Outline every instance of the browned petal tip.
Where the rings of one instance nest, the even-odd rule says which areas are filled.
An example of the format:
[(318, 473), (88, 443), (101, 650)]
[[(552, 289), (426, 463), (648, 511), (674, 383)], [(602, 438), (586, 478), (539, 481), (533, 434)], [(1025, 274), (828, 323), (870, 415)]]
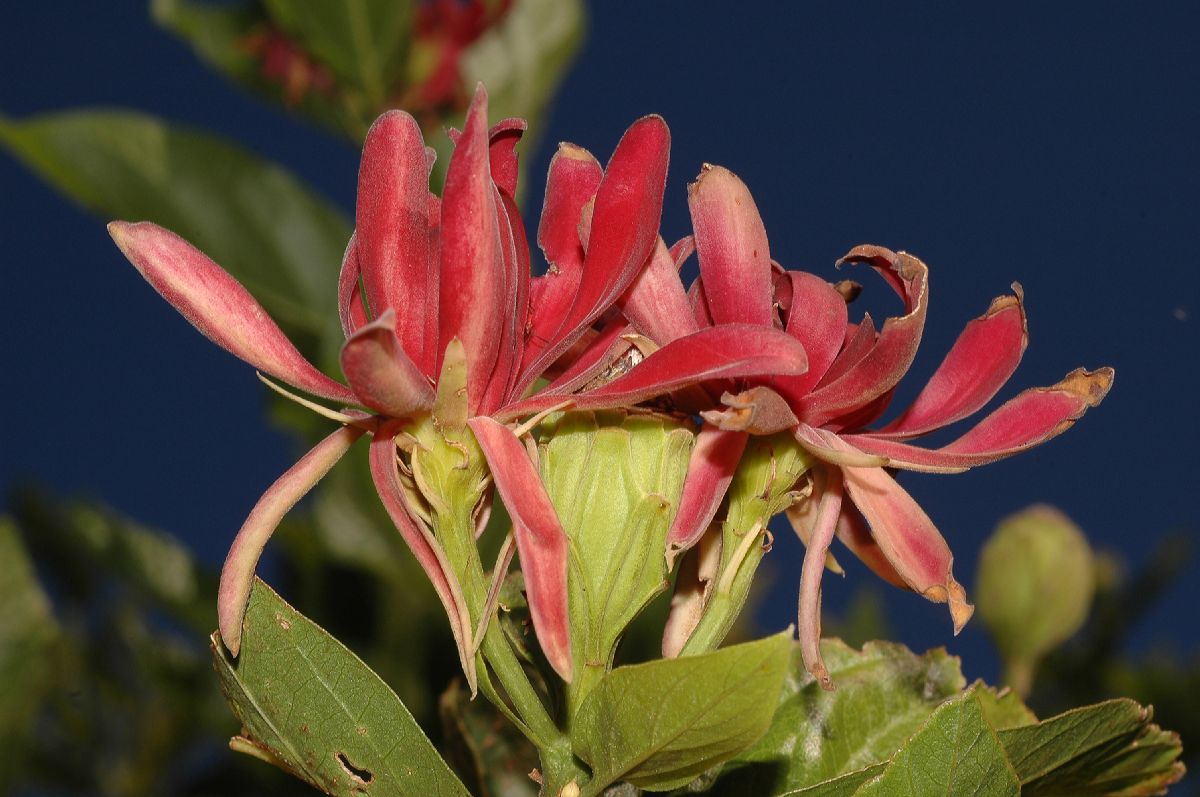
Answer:
[(1115, 370), (1110, 367), (1103, 367), (1092, 372), (1082, 368), (1074, 370), (1063, 379), (1057, 387), (1079, 396), (1084, 399), (1089, 407), (1095, 407), (1100, 403), (1110, 390), (1115, 377)]
[(948, 602), (951, 615), (954, 635), (958, 635), (974, 613), (974, 606), (967, 602), (965, 588), (948, 572), (946, 578), (946, 585), (936, 584), (925, 589), (922, 595), (932, 602)]
[[(984, 316), (984, 318), (989, 318), (998, 314), (1015, 306), (1019, 308), (1023, 308), (1023, 293), (1017, 292), (1017, 293), (1004, 295), (994, 298)], [(1014, 288), (1019, 288), (1019, 284), (1014, 283)]]
[(849, 304), (856, 300), (862, 292), (863, 288), (862, 284), (851, 280), (843, 280), (833, 284), (834, 289), (840, 294), (845, 302)]
[(887, 264), (903, 280), (910, 280), (929, 270), (925, 263), (915, 256), (903, 251), (894, 251), (881, 246), (873, 245), (860, 245), (853, 248), (835, 262), (835, 266), (839, 267), (846, 263), (871, 263), (877, 266), (882, 262)]
[(880, 258), (892, 262), (896, 259), (897, 253), (882, 246), (862, 244), (854, 247), (835, 262), (835, 266), (839, 267), (848, 262), (858, 262)]
[(594, 156), (586, 149), (573, 143), (572, 142), (560, 142), (557, 154), (563, 157), (586, 162), (598, 162)]

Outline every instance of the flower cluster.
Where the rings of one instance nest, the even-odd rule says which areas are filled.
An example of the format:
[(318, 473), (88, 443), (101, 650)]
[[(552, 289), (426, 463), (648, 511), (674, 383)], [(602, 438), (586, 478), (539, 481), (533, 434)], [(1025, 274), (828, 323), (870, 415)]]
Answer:
[[(667, 588), (672, 568), (682, 569), (663, 647), (667, 656), (694, 650), (702, 626), (706, 647), (718, 644), (739, 601), (719, 601), (720, 586), (745, 582), (753, 573), (747, 555), (775, 512), (785, 511), (808, 548), (801, 574), (800, 635), (806, 667), (828, 684), (818, 649), (820, 580), (834, 535), (886, 580), (949, 604), (957, 630), (972, 611), (951, 571), (952, 554), (929, 518), (893, 478), (895, 468), (949, 473), (1011, 455), (1063, 432), (1109, 389), (1112, 370), (1076, 371), (1054, 386), (1022, 392), (949, 445), (925, 450), (908, 441), (980, 411), (1013, 373), (1026, 343), (1020, 286), (969, 324), (914, 403), (888, 423), (874, 427), (917, 351), (927, 310), (927, 267), (917, 258), (878, 247), (856, 247), (842, 261), (871, 266), (901, 298), (905, 312), (877, 328), (869, 315), (850, 323), (848, 306), (859, 288), (781, 267), (771, 259), (765, 230), (747, 187), (728, 170), (707, 166), (689, 191), (693, 233), (669, 248), (658, 233), (670, 145), (667, 126), (654, 115), (633, 123), (604, 167), (584, 149), (563, 143), (551, 163), (537, 238), (549, 270), (533, 277), (529, 242), (515, 201), (522, 120), (487, 125), (487, 94), (479, 88), (456, 141), (441, 198), (428, 190), (433, 156), (412, 116), (392, 111), (379, 118), (366, 137), (359, 177), (356, 222), (338, 280), (344, 384), (323, 374), (303, 357), (237, 280), (179, 237), (152, 224), (115, 222), (109, 228), (118, 245), (154, 288), (204, 334), (263, 373), (341, 409), (294, 397), (340, 424), (263, 494), (234, 540), (220, 580), (220, 631), (235, 656), (258, 555), (281, 519), (361, 436), (369, 436), (371, 471), (380, 499), (444, 604), (470, 684), (482, 683), (480, 655), (502, 675), (504, 653), (489, 633), (499, 585), (514, 554), (519, 557), (536, 636), (550, 666), (568, 683), (589, 663), (602, 668), (632, 611), (586, 608), (589, 591), (609, 590), (606, 601), (643, 600)], [(613, 562), (654, 561), (628, 585), (578, 563), (601, 555), (587, 546), (603, 544), (585, 498), (569, 487), (573, 467), (593, 481), (626, 468), (631, 508), (664, 519), (641, 526), (615, 518), (632, 552), (605, 553)], [(752, 513), (734, 511), (764, 438), (793, 447), (785, 463), (772, 452), (769, 483)], [(502, 499), (514, 525), (490, 576), (474, 543), (486, 524), (494, 493)], [(701, 278), (685, 288), (678, 269), (694, 252)], [(636, 467), (602, 459), (609, 450), (637, 459)], [(596, 652), (582, 654), (584, 636)]]

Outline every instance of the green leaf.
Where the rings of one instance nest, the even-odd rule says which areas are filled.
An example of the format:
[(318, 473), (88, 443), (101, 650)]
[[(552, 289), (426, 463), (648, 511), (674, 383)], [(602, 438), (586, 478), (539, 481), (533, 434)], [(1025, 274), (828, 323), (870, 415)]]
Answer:
[(998, 690), (977, 680), (974, 686), (987, 722), (997, 731), (1033, 724), (1037, 722), (1037, 717), (1021, 700), (1016, 692), (1006, 687)]
[(749, 746), (767, 729), (778, 701), (792, 645), (790, 633), (786, 633), (696, 656), (660, 660), (618, 668), (606, 675), (583, 702), (570, 731), (575, 752), (593, 769), (593, 778), (583, 794), (597, 794), (603, 787), (622, 778), (644, 789), (667, 790), (685, 785), (701, 773)]
[(6, 787), (19, 772), (30, 737), (30, 727), (49, 683), (45, 658), (59, 634), (50, 603), (37, 580), (29, 557), (13, 522), (7, 518), (0, 518), (0, 606), (4, 607), (0, 615), (0, 751), (0, 792), (7, 792)]
[(225, 696), (244, 728), (231, 746), (277, 764), (328, 794), (425, 797), (470, 796), (391, 689), (350, 651), (286, 603), (261, 581), (256, 580), (251, 596), (239, 658), (233, 660), (213, 633), (213, 657)]
[(1179, 737), (1151, 723), (1151, 711), (1130, 700), (1120, 699), (1073, 710), (1033, 725), (1001, 731), (999, 736), (1016, 771), (1024, 785), (1023, 795), (1060, 795), (1064, 794), (1123, 795), (1156, 794), (1182, 777), (1184, 768), (1177, 760), (1181, 753)]
[(857, 771), (808, 787), (787, 792), (780, 797), (852, 797), (862, 785), (882, 774), (887, 767), (887, 763), (878, 763)]
[(0, 141), (20, 160), (63, 193), (107, 219), (149, 220), (175, 231), (209, 255), (244, 284), (289, 335), (312, 338), (330, 334), (336, 320), (336, 280), (350, 228), (341, 216), (288, 172), (223, 139), (176, 126), (147, 115), (117, 111), (71, 111), (16, 122), (0, 118)]
[(354, 86), (361, 91), (368, 107), (374, 109), (382, 108), (398, 72), (410, 32), (413, 3), (401, 0), (266, 0), (266, 8), (275, 21), (332, 70), (341, 80)]
[(792, 663), (778, 710), (765, 736), (727, 765), (714, 793), (719, 795), (774, 794), (805, 787), (851, 773), (890, 758), (941, 702), (960, 693), (965, 685), (958, 659), (939, 649), (918, 656), (900, 644), (871, 641), (858, 652), (836, 638), (822, 641), (822, 654), (837, 688), (826, 692), (805, 670), (797, 646), (792, 651)]
[(961, 697), (947, 702), (934, 711), (923, 726), (895, 756), (881, 775), (860, 787), (855, 797), (931, 797), (936, 794), (951, 797), (1011, 797), (1022, 793), (1020, 781), (1006, 758), (996, 733), (987, 723), (974, 689)]
[[(70, 501), (42, 494), (34, 490), (20, 490), (15, 493), (14, 510), (21, 525), (29, 534), (39, 560), (60, 571), (59, 579), (66, 581), (70, 590), (79, 589), (102, 574), (109, 574), (200, 634), (206, 634), (216, 621), (217, 576), (198, 562), (190, 549), (168, 533), (151, 529), (106, 507), (86, 501)], [(95, 601), (94, 591), (104, 591), (102, 587), (79, 596), (82, 601)]]

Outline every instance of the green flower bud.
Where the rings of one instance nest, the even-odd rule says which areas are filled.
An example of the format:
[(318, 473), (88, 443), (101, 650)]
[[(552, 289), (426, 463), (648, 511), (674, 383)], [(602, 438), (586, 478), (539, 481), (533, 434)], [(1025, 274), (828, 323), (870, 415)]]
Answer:
[(979, 613), (991, 632), (1007, 668), (1006, 679), (1021, 694), (1029, 693), (1038, 659), (1078, 631), (1087, 617), (1094, 590), (1093, 554), (1083, 533), (1073, 522), (1058, 510), (1044, 505), (1035, 505), (1002, 521), (986, 544), (981, 554), (975, 594)]

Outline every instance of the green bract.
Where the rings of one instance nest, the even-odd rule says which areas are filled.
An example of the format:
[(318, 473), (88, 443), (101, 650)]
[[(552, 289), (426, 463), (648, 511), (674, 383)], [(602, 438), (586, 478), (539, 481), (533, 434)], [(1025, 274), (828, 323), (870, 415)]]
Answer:
[(650, 601), (669, 586), (664, 552), (667, 530), (677, 508), (693, 440), (690, 422), (658, 414), (613, 412), (571, 412), (555, 416), (543, 424), (538, 445), (541, 476), (569, 541), (568, 583), (575, 679), (570, 690), (570, 705), (575, 708), (599, 678), (610, 668), (616, 645), (626, 627)]

